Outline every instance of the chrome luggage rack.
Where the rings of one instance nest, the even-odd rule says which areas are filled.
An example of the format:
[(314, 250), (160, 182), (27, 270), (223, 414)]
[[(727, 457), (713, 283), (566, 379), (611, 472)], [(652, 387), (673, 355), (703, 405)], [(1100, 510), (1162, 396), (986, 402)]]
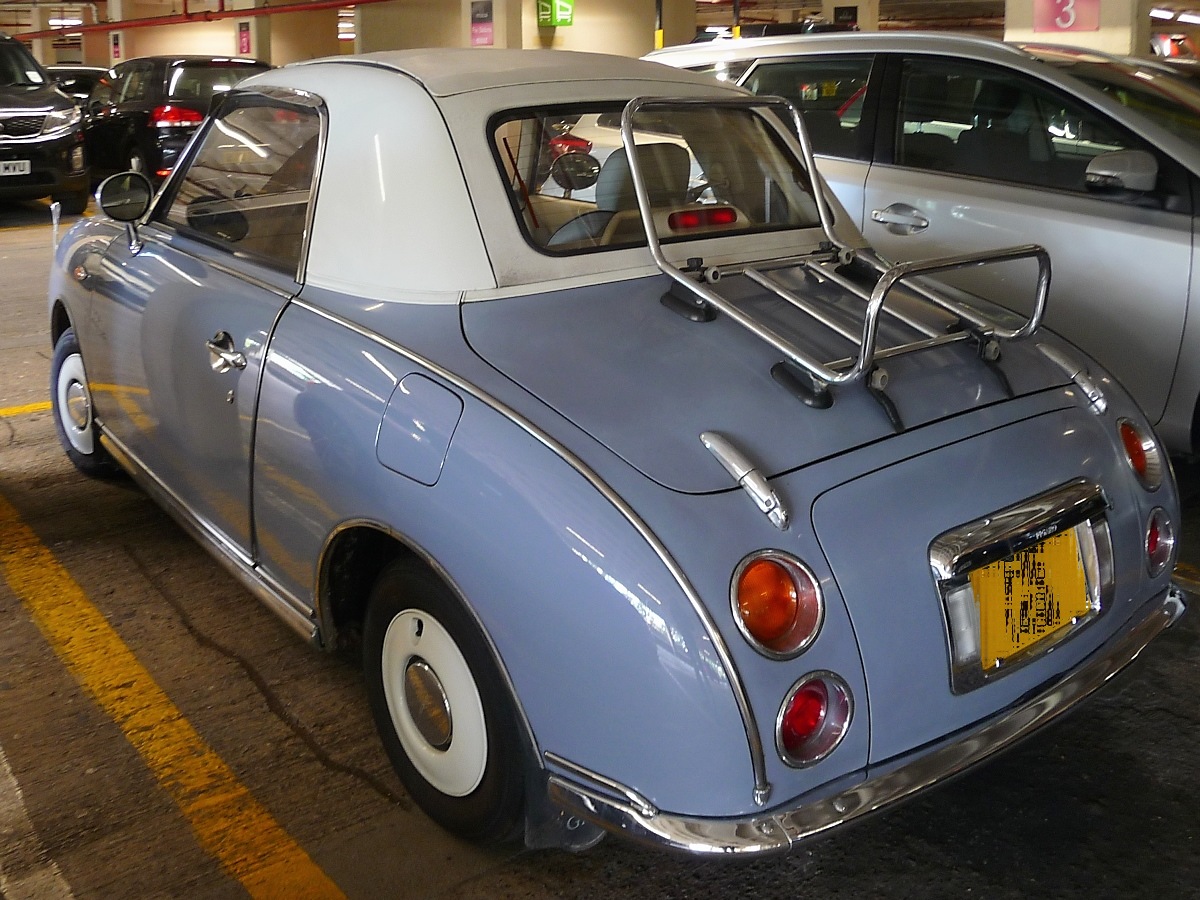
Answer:
[[(696, 297), (696, 305), (718, 310), (774, 348), (814, 379), (817, 389), (857, 382), (869, 376), (871, 387), (882, 388), (887, 375), (876, 366), (877, 360), (970, 338), (979, 342), (982, 355), (992, 361), (998, 356), (998, 341), (1022, 340), (1034, 333), (1042, 321), (1050, 282), (1050, 258), (1040, 245), (1028, 244), (998, 250), (890, 264), (873, 253), (854, 249), (837, 237), (827, 199), (814, 180), (812, 193), (826, 241), (818, 251), (804, 255), (705, 268), (700, 260), (689, 260), (686, 271), (669, 261), (663, 254), (638, 153), (626, 154), (649, 249), (659, 269)], [(1039, 268), (1033, 312), (1022, 327), (1012, 329), (958, 302), (924, 282), (911, 280), (917, 276), (1024, 259), (1036, 259)], [(716, 292), (711, 286), (727, 275), (744, 275), (860, 348), (857, 358), (821, 362)], [(800, 154), (810, 177), (816, 172), (811, 142), (799, 112), (791, 102), (781, 97), (714, 98), (633, 98), (622, 111), (621, 126), (623, 145), (635, 147), (633, 117), (642, 108), (776, 108), (791, 117), (796, 133), (782, 130), (789, 140), (798, 138)], [(799, 267), (842, 288), (866, 302), (861, 333), (854, 331), (771, 276), (770, 271)], [(884, 305), (889, 293), (903, 280), (910, 291), (954, 317), (964, 327), (947, 333)], [(886, 313), (924, 336), (918, 340), (876, 351), (880, 315)], [(873, 289), (867, 290), (838, 269), (861, 259), (879, 275)]]

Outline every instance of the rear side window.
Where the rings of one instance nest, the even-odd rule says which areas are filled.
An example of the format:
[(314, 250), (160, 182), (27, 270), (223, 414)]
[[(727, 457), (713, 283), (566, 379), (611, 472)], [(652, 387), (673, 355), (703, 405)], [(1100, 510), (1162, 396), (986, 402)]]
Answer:
[(822, 57), (777, 61), (766, 61), (757, 65), (741, 85), (756, 94), (781, 96), (792, 102), (802, 114), (816, 153), (841, 157), (858, 158), (860, 145), (859, 135), (867, 86), (872, 66), (872, 56), (849, 57)]
[(169, 71), (166, 88), (168, 100), (198, 104), (207, 108), (214, 94), (228, 91), (243, 79), (267, 71), (269, 67), (232, 63), (222, 64), (185, 64), (172, 67)]
[(254, 258), (290, 274), (297, 274), (302, 257), (320, 139), (320, 117), (314, 110), (264, 104), (235, 107), (211, 122), (181, 178), (174, 182), (175, 190), (164, 216), (166, 222), (229, 252)]

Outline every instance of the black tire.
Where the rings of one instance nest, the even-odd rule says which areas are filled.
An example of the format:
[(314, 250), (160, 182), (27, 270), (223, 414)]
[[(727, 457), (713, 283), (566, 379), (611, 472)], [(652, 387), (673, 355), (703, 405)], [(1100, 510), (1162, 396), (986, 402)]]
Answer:
[(68, 328), (57, 340), (52, 360), (50, 384), (51, 400), (56, 430), (60, 441), (69, 459), (84, 474), (94, 477), (113, 477), (121, 474), (120, 468), (101, 444), (94, 420), (91, 395), (78, 342), (72, 329)]
[(478, 627), (449, 589), (432, 572), (410, 559), (401, 559), (386, 566), (372, 589), (363, 632), (363, 654), (367, 695), (386, 752), (412, 798), (438, 825), (463, 838), (485, 844), (510, 839), (523, 822), (524, 768), (516, 714), (501, 674)]
[(90, 199), (90, 193), (86, 190), (73, 193), (55, 196), (53, 199), (61, 204), (61, 214), (75, 216), (83, 214), (87, 207)]

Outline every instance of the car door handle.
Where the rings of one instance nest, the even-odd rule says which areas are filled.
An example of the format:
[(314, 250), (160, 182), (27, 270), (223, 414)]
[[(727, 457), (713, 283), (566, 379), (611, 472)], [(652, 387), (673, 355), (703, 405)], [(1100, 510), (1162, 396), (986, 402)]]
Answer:
[(220, 331), (210, 340), (205, 343), (210, 355), (210, 363), (213, 371), (222, 374), (234, 369), (245, 369), (248, 360), (244, 354), (236, 350), (233, 340), (228, 332)]
[(930, 225), (929, 221), (915, 208), (906, 204), (896, 203), (882, 209), (872, 210), (871, 217), (872, 221), (883, 224), (889, 232), (903, 235), (916, 233), (925, 230)]

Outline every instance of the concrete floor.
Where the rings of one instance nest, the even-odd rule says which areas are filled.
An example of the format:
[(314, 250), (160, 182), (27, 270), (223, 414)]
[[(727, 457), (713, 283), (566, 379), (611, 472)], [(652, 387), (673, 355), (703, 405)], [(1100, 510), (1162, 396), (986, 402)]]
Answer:
[[(0, 579), (0, 865), (0, 896), (81, 898), (287, 896), (510, 898), (1088, 898), (1200, 898), (1200, 608), (1160, 639), (1130, 673), (1065, 721), (989, 765), (898, 809), (781, 858), (749, 863), (700, 862), (654, 853), (611, 838), (585, 854), (478, 849), (449, 838), (414, 808), (388, 766), (374, 733), (353, 659), (314, 653), (238, 586), (158, 509), (128, 484), (90, 481), (76, 474), (59, 448), (46, 401), (50, 352), (44, 304), (52, 237), (46, 206), (31, 204), (0, 206), (0, 423), (0, 495), (63, 572), (45, 614), (72, 600), (63, 585), (74, 584), (158, 686), (166, 703), (197, 736), (186, 752), (209, 753), (223, 766), (241, 812), (252, 797), (267, 823), (295, 845), (296, 872), (316, 872), (311, 888), (284, 890), (238, 878), (239, 848), (214, 847), (211, 833), (182, 816), (179, 784), (155, 766), (160, 747), (139, 753), (145, 734), (122, 729), (66, 665), (30, 607)], [(1200, 470), (1178, 465), (1185, 501), (1184, 563), (1200, 567)], [(16, 525), (0, 541), (15, 541)]]

